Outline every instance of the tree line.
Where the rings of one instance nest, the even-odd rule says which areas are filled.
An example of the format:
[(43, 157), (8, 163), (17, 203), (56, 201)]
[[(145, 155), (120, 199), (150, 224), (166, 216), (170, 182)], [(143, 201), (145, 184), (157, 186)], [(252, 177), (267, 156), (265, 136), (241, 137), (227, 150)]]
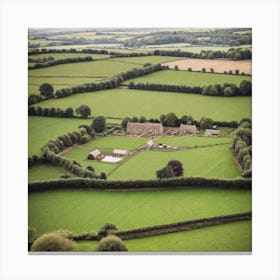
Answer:
[(232, 148), (236, 159), (237, 159), (243, 170), (243, 177), (247, 177), (248, 178), (252, 176), (252, 124), (251, 119), (245, 118), (240, 121), (237, 132), (232, 144)]
[(42, 63), (36, 63), (35, 65), (31, 66), (28, 67), (28, 70), (36, 69), (41, 68), (49, 67), (57, 65), (71, 63), (86, 62), (93, 61), (93, 59), (91, 56), (87, 56), (85, 57), (77, 57), (71, 58), (59, 59)]
[(196, 125), (196, 126), (201, 128), (204, 129), (213, 128), (213, 126), (225, 127), (236, 128), (238, 127), (238, 122), (236, 121), (232, 121), (228, 122), (224, 121), (215, 121), (211, 118), (203, 116), (200, 120), (196, 120), (190, 115), (183, 115), (183, 116), (179, 118), (175, 113), (171, 112), (167, 113), (169, 114), (163, 114), (158, 118), (147, 118), (143, 116), (139, 118), (134, 116), (135, 117), (126, 117), (122, 119), (121, 125), (123, 129), (126, 129), (128, 122), (136, 122), (143, 123), (147, 122), (154, 123), (162, 123), (163, 126), (170, 127), (178, 127), (182, 124)]
[(107, 54), (113, 57), (128, 57), (151, 56), (172, 56), (193, 58), (208, 59), (217, 59), (222, 58), (232, 60), (243, 60), (252, 59), (252, 53), (251, 49), (246, 48), (231, 48), (226, 51), (222, 51), (218, 50), (217, 51), (207, 50), (202, 50), (198, 53), (186, 51), (181, 51), (180, 49), (176, 50), (159, 50), (157, 49), (153, 51), (149, 52), (137, 52), (127, 53), (115, 51), (100, 50), (82, 49), (83, 50), (71, 49), (67, 50), (65, 49), (59, 50), (61, 49), (41, 49), (43, 50), (36, 49), (29, 51), (28, 55), (40, 54), (55, 53), (78, 53), (101, 54)]
[(156, 91), (176, 92), (185, 93), (199, 94), (213, 96), (222, 96), (226, 97), (239, 96), (251, 96), (252, 92), (252, 85), (251, 81), (243, 80), (240, 83), (239, 87), (232, 83), (226, 83), (222, 85), (218, 84), (209, 85), (202, 87), (198, 86), (176, 85), (161, 84), (143, 83), (139, 83), (135, 84), (134, 82), (130, 82), (128, 86), (129, 89), (149, 90)]
[(181, 51), (180, 49), (176, 50), (154, 50), (152, 55), (169, 56), (186, 57), (190, 58), (209, 59), (217, 59), (222, 58), (232, 60), (244, 60), (251, 59), (252, 57), (252, 52), (250, 49), (236, 48), (230, 48), (230, 49), (226, 51), (222, 51), (216, 50), (218, 51), (206, 50), (201, 50), (200, 53), (197, 53), (185, 51)]
[(58, 155), (62, 150), (75, 144), (84, 144), (88, 142), (93, 139), (95, 135), (93, 130), (89, 131), (87, 130), (88, 126), (85, 127), (81, 124), (78, 131), (71, 132), (59, 136), (53, 140), (49, 140), (41, 149), (44, 159), (48, 162), (52, 164), (63, 168), (67, 170), (71, 173), (84, 178), (106, 179), (107, 177), (105, 173), (100, 173), (100, 175), (95, 174), (94, 170), (91, 166), (84, 168), (77, 162), (75, 160), (71, 160)]

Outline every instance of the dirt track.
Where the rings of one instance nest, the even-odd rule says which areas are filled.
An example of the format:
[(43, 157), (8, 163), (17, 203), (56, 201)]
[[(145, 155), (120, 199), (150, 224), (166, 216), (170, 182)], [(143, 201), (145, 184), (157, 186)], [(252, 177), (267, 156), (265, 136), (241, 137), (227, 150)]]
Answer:
[(210, 72), (210, 69), (213, 68), (215, 73), (224, 73), (224, 71), (229, 71), (230, 69), (234, 73), (237, 68), (241, 74), (243, 72), (246, 74), (252, 74), (252, 61), (250, 60), (245, 60), (235, 61), (220, 59), (199, 59), (185, 58), (187, 59), (183, 59), (170, 62), (162, 63), (162, 65), (167, 66), (167, 65), (172, 69), (177, 65), (180, 70), (186, 70), (190, 67), (194, 71), (202, 71), (202, 67), (206, 69), (206, 72)]

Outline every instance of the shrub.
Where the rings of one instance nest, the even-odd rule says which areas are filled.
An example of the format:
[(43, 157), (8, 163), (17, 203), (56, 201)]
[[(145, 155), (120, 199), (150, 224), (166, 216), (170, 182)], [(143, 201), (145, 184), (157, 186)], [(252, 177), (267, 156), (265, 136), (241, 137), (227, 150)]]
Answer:
[(224, 88), (223, 92), (224, 94), (224, 96), (228, 97), (233, 96), (233, 92), (231, 88), (232, 87), (227, 86), (229, 87)]
[(83, 116), (81, 117), (85, 118), (91, 115), (91, 110), (89, 106), (82, 104), (84, 105), (79, 106), (76, 110), (76, 112), (77, 114)]
[(251, 81), (244, 80), (240, 83), (239, 87), (241, 95), (248, 96), (250, 96), (252, 93), (252, 85)]
[(171, 112), (167, 114), (166, 119), (166, 126), (174, 127), (176, 126), (178, 121), (178, 117), (174, 114), (176, 113)]
[(128, 122), (130, 122), (131, 119), (129, 117), (125, 117), (122, 121), (121, 126), (122, 128), (126, 129)]
[(202, 119), (200, 121), (200, 126), (202, 129), (206, 129), (211, 128), (213, 127), (213, 123), (214, 123), (212, 119), (207, 117), (202, 117)]
[(218, 89), (216, 85), (212, 85), (209, 90), (209, 95), (212, 96), (218, 96), (219, 94), (219, 93)]
[(100, 179), (105, 180), (107, 179), (107, 177), (106, 173), (102, 172), (100, 174)]
[(202, 72), (206, 72), (206, 69), (204, 68), (202, 68)]
[(143, 116), (141, 116), (139, 120), (140, 123), (145, 123), (146, 122), (146, 118)]
[(37, 231), (36, 229), (32, 227), (28, 227), (28, 249), (29, 251), (33, 243), (36, 239), (37, 235)]
[(92, 172), (94, 172), (95, 171), (93, 167), (91, 166), (87, 166), (86, 169)]
[(53, 92), (54, 90), (52, 85), (48, 83), (43, 83), (39, 88), (40, 94), (47, 98), (51, 98), (53, 96)]
[(173, 169), (168, 165), (163, 168), (157, 171), (156, 172), (156, 177), (159, 179), (163, 179), (175, 177), (175, 175)]
[(120, 238), (116, 236), (109, 236), (105, 238), (104, 238), (101, 240), (99, 245), (97, 246), (96, 251), (128, 251), (127, 249)]
[(46, 233), (39, 237), (33, 244), (31, 248), (31, 251), (77, 251), (77, 247), (76, 242), (73, 241), (68, 239), (67, 238), (60, 234), (54, 233)]

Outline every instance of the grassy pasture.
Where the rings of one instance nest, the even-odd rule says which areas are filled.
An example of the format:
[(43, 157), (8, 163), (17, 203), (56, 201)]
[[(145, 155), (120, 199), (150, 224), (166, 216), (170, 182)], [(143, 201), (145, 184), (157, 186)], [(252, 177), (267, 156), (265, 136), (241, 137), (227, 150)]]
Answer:
[(186, 190), (169, 190), (153, 191), (131, 192), (109, 192), (89, 190), (75, 190), (50, 191), (46, 192), (29, 194), (28, 201), (28, 222), (29, 226), (35, 227), (39, 234), (60, 229), (69, 230), (75, 233), (79, 233), (92, 230), (97, 230), (106, 222), (110, 222), (116, 225), (119, 230), (125, 230), (176, 222), (207, 217), (245, 212), (251, 210), (251, 191), (245, 190), (232, 190), (206, 189), (195, 188)]
[[(252, 240), (252, 221), (241, 221), (232, 223), (207, 227), (189, 231), (185, 231), (160, 235), (151, 237), (127, 240), (123, 241), (130, 252), (242, 252), (250, 252), (252, 249), (251, 239)], [(98, 241), (81, 241), (77, 243), (79, 251), (85, 252), (96, 251), (96, 248), (99, 243)]]
[(235, 75), (213, 73), (193, 72), (184, 71), (168, 70), (164, 70), (156, 72), (147, 75), (126, 81), (123, 83), (128, 85), (132, 80), (135, 83), (155, 83), (160, 84), (179, 85), (198, 86), (202, 86), (212, 84), (218, 84), (231, 83), (239, 85), (242, 80), (247, 80), (251, 81), (253, 79), (249, 76)]
[(77, 119), (55, 118), (29, 116), (28, 119), (28, 156), (37, 155), (41, 154), (40, 148), (45, 145), (48, 140), (53, 139), (60, 135), (68, 132), (77, 130), (80, 124), (90, 124), (91, 121), (87, 119)]
[(180, 57), (164, 56), (143, 56), (141, 57), (134, 57), (116, 58), (110, 59), (110, 61), (116, 61), (129, 63), (134, 64), (136, 64), (135, 67), (140, 67), (136, 65), (144, 65), (145, 63), (158, 64), (171, 61), (178, 60), (180, 59)]
[(230, 144), (224, 145), (207, 147), (190, 149), (191, 150), (169, 151), (144, 151), (140, 152), (122, 165), (108, 177), (112, 180), (143, 179), (149, 179), (156, 178), (156, 171), (162, 168), (171, 160), (178, 160), (182, 162), (184, 170), (184, 176), (188, 177), (190, 176), (197, 177), (220, 178), (234, 178), (240, 176), (240, 173), (235, 163), (232, 158), (230, 150)]
[(105, 80), (119, 73), (127, 71), (135, 67), (135, 65), (133, 64), (123, 62), (106, 60), (99, 60), (97, 61), (85, 62), (65, 64), (44, 68), (30, 70), (28, 71), (29, 93), (37, 93), (40, 85), (45, 82), (49, 83), (53, 85), (55, 90), (65, 87), (73, 85), (77, 85), (87, 83)]
[(64, 109), (71, 107), (75, 108), (82, 104), (87, 104), (91, 109), (94, 115), (103, 115), (107, 117), (113, 117), (140, 116), (142, 115), (148, 118), (159, 118), (161, 114), (166, 114), (169, 112), (175, 112), (179, 116), (186, 114), (192, 115), (195, 119), (199, 119), (204, 116), (209, 116), (215, 120), (226, 121), (240, 120), (246, 117), (251, 117), (251, 107), (252, 97), (218, 97), (204, 96), (196, 94), (187, 94), (164, 92), (139, 90), (117, 89), (89, 93), (78, 94), (65, 98), (48, 100), (37, 104), (42, 107), (58, 107)]
[(74, 175), (69, 173), (63, 169), (49, 164), (39, 164), (34, 166), (33, 167), (28, 169), (28, 181), (31, 182), (38, 181), (42, 181), (54, 179), (57, 179), (62, 175), (66, 174), (71, 176), (72, 178)]
[(201, 146), (217, 144), (231, 143), (233, 139), (232, 137), (210, 137), (191, 135), (187, 135), (185, 136), (162, 136), (154, 140), (154, 143), (158, 144), (160, 143), (164, 143), (168, 145), (176, 146), (180, 146), (184, 147), (188, 146), (192, 147), (197, 146)]

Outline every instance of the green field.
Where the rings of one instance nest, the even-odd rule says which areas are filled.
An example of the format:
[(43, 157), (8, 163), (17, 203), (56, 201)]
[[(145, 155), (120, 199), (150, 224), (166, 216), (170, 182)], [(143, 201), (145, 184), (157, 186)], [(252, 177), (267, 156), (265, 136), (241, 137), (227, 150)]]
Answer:
[(97, 61), (85, 62), (64, 64), (55, 66), (37, 69), (29, 70), (28, 73), (29, 77), (28, 78), (29, 87), (28, 92), (31, 93), (38, 93), (39, 86), (45, 82), (49, 83), (53, 85), (55, 90), (73, 85), (77, 85), (99, 81), (107, 79), (122, 72), (128, 71), (136, 66), (129, 63), (116, 61), (104, 60), (99, 60)]
[(59, 167), (53, 166), (55, 165), (45, 164), (39, 164), (34, 166), (33, 167), (28, 169), (28, 182), (41, 181), (43, 181), (55, 179), (59, 179), (60, 176), (66, 174), (71, 176), (72, 178), (74, 175), (69, 173), (65, 170)]
[(187, 150), (173, 151), (144, 151), (140, 152), (123, 164), (109, 176), (109, 179), (114, 180), (141, 179), (156, 179), (156, 171), (162, 168), (171, 160), (177, 160), (181, 161), (184, 169), (184, 176), (216, 178), (235, 178), (241, 175), (233, 159), (229, 148), (231, 144), (201, 148), (195, 148)]
[(252, 97), (220, 97), (204, 96), (197, 94), (186, 94), (166, 92), (139, 90), (117, 89), (89, 93), (78, 94), (62, 99), (53, 99), (42, 102), (37, 105), (50, 108), (52, 107), (65, 109), (68, 107), (76, 108), (82, 104), (86, 104), (91, 107), (91, 110), (94, 115), (103, 115), (107, 117), (117, 117), (136, 116), (140, 117), (141, 115), (147, 118), (159, 118), (161, 114), (166, 114), (169, 112), (175, 112), (177, 116), (187, 115), (191, 115), (198, 120), (204, 116), (210, 117), (217, 121), (238, 121), (246, 117), (251, 118), (251, 107)]
[[(129, 63), (141, 65), (144, 65), (145, 63), (158, 64), (171, 61), (179, 60), (180, 58), (181, 57), (165, 56), (144, 56), (140, 57), (133, 57), (117, 58), (109, 59), (112, 61), (116, 61)], [(137, 67), (136, 65), (135, 67)]]
[(89, 124), (92, 122), (87, 119), (73, 119), (59, 118), (37, 117), (33, 117), (29, 116), (28, 119), (28, 156), (36, 155), (40, 155), (41, 153), (40, 149), (50, 140), (55, 138), (60, 135), (65, 133), (77, 130), (79, 125), (84, 124)]
[(132, 81), (135, 83), (153, 83), (160, 84), (177, 85), (198, 86), (202, 86), (212, 84), (219, 84), (223, 85), (225, 83), (233, 83), (239, 85), (242, 80), (247, 80), (251, 81), (253, 77), (247, 76), (212, 73), (194, 72), (183, 71), (169, 70), (164, 70), (156, 72), (137, 78), (125, 81), (124, 84), (128, 84)]
[(74, 159), (80, 163), (83, 167), (92, 166), (95, 170), (97, 174), (104, 172), (107, 174), (119, 165), (119, 163), (107, 163), (96, 161), (91, 160), (87, 160), (87, 154), (96, 149), (100, 150), (103, 153), (108, 155), (113, 153), (113, 149), (120, 149), (133, 150), (138, 147), (143, 146), (148, 140), (147, 138), (133, 137), (121, 137), (113, 136), (111, 137), (103, 137), (92, 141), (84, 145), (79, 146), (64, 154), (64, 157), (71, 159)]
[(217, 144), (232, 143), (233, 139), (232, 137), (210, 137), (191, 135), (186, 135), (184, 136), (162, 136), (154, 140), (154, 143), (159, 144), (159, 143), (163, 143), (168, 145), (186, 147), (202, 146), (209, 145)]
[[(248, 252), (252, 251), (252, 221), (241, 221), (232, 223), (206, 227), (194, 230), (180, 232), (160, 235), (151, 237), (127, 240), (123, 241), (129, 252), (238, 252)], [(99, 243), (98, 241), (81, 241), (77, 243), (79, 251), (87, 252), (96, 251), (96, 248)]]
[(192, 188), (194, 189), (182, 190), (144, 191), (138, 192), (111, 192), (88, 190), (72, 190), (50, 191), (29, 194), (28, 199), (28, 222), (29, 226), (35, 227), (39, 235), (43, 233), (60, 229), (69, 230), (75, 233), (80, 233), (85, 231), (98, 230), (105, 222), (110, 222), (116, 225), (119, 230), (125, 230), (170, 223), (194, 219), (246, 212), (251, 210), (251, 191), (245, 190), (226, 190), (209, 188), (209, 189)]

